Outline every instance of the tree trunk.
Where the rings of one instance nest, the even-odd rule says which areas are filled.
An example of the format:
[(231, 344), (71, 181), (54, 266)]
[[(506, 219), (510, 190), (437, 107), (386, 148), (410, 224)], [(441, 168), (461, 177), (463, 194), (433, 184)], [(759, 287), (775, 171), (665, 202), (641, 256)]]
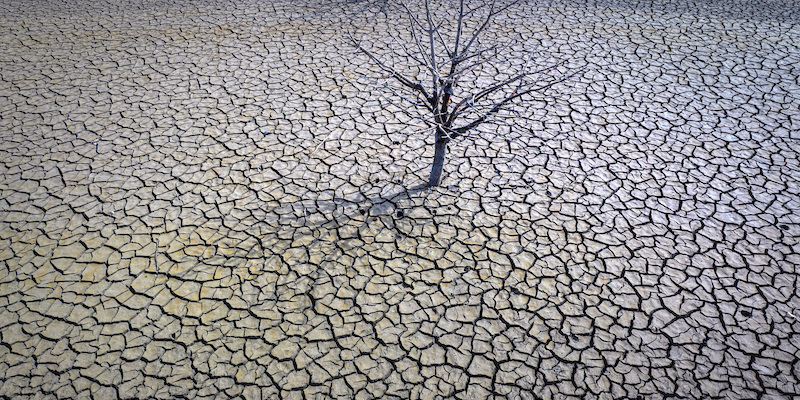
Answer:
[(446, 156), (447, 145), (449, 141), (446, 135), (437, 131), (436, 136), (435, 151), (433, 165), (430, 173), (428, 185), (431, 186), (439, 186)]

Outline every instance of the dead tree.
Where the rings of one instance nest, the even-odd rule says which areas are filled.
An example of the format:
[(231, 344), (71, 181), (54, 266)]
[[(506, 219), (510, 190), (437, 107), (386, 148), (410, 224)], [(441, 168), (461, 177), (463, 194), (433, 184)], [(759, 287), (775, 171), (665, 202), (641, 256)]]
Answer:
[[(495, 19), (520, 0), (460, 0), (456, 3), (444, 0), (423, 0), (424, 4), (412, 4), (410, 0), (399, 0), (394, 10), (404, 18), (396, 22), (387, 34), (391, 36), (382, 46), (361, 36), (348, 35), (352, 44), (385, 74), (382, 78), (398, 110), (412, 114), (415, 119), (422, 122), (422, 130), (433, 132), (435, 141), (434, 159), (428, 181), (428, 186), (436, 186), (440, 184), (449, 142), (463, 137), (485, 125), (514, 122), (508, 112), (514, 106), (519, 106), (526, 96), (556, 83), (553, 79), (546, 83), (533, 79), (547, 69), (534, 68), (523, 37), (512, 33), (498, 35)], [(395, 15), (390, 10), (387, 15)]]

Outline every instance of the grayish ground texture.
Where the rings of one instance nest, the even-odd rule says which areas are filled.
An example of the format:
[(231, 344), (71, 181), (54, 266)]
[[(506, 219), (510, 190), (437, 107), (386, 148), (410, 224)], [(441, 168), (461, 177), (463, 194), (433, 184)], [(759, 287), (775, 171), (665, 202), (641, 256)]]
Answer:
[[(497, 138), (486, 132), (453, 146), (442, 188), (421, 189), (433, 154), (429, 135), (403, 136), (404, 123), (377, 106), (375, 89), (362, 78), (368, 64), (341, 40), (350, 15), (359, 16), (365, 2), (224, 1), (1, 1), (0, 6), (0, 398), (360, 398), (426, 399), (799, 398), (800, 386), (800, 5), (795, 1), (528, 1), (511, 10), (506, 23), (536, 44), (542, 65), (564, 60), (549, 76), (578, 71), (573, 77), (542, 92), (516, 129)], [(378, 38), (387, 21), (363, 16), (362, 30)]]

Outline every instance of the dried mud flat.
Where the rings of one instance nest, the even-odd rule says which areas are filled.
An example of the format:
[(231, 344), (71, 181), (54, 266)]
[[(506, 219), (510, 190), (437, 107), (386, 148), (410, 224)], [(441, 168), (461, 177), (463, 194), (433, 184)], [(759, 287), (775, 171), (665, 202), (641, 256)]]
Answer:
[(512, 11), (511, 26), (529, 31), (545, 63), (566, 60), (554, 73), (581, 72), (573, 78), (547, 90), (515, 131), (500, 138), (478, 137), (454, 146), (442, 188), (420, 189), (433, 153), (423, 134), (404, 139), (402, 122), (376, 105), (376, 96), (354, 73), (365, 64), (340, 41), (343, 28), (365, 2), (308, 3), (239, 1), (63, 2), (3, 1), (0, 9), (0, 398), (316, 398), (477, 399), (666, 398), (788, 399), (800, 394), (800, 162), (800, 5), (795, 1), (599, 2), (527, 2)]

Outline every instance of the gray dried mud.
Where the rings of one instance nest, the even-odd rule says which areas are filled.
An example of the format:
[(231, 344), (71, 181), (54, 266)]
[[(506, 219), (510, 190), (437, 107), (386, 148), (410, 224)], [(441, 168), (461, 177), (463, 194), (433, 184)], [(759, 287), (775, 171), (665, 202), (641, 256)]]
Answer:
[(63, 0), (59, 2), (0, 1), (0, 398), (213, 398), (576, 399), (647, 398), (788, 399), (800, 394), (800, 110), (800, 5), (795, 1), (600, 2), (527, 2), (512, 10), (512, 26), (529, 32), (544, 65), (563, 60), (551, 76), (578, 71), (577, 75), (544, 91), (515, 129), (499, 138), (485, 133), (453, 145), (442, 188), (422, 189), (432, 156), (431, 137), (400, 135), (405, 123), (377, 105), (378, 97), (360, 76), (368, 64), (342, 43), (343, 30), (364, 2), (216, 1), (116, 2)]

